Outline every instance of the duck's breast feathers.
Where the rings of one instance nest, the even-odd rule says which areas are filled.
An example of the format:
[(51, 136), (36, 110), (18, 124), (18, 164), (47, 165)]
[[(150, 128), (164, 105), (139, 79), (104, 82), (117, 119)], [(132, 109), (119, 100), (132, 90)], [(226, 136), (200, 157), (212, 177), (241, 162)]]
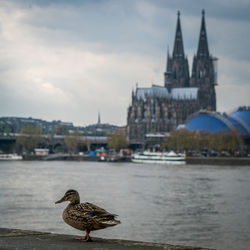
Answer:
[(92, 217), (96, 217), (94, 216), (101, 217), (107, 217), (111, 219), (114, 219), (117, 215), (110, 213), (104, 209), (98, 206), (88, 202), (84, 203), (81, 203), (74, 206), (74, 210), (75, 208), (76, 210)]

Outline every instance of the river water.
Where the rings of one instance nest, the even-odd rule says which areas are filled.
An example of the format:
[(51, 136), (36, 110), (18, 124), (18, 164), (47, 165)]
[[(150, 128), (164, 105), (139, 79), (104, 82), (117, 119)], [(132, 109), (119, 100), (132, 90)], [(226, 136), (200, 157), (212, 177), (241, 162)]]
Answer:
[(63, 222), (61, 214), (67, 203), (54, 204), (67, 190), (72, 188), (79, 191), (82, 202), (87, 201), (100, 206), (113, 213), (118, 214), (122, 224), (115, 227), (90, 233), (94, 237), (118, 238), (123, 239), (198, 246), (220, 249), (249, 249), (250, 243), (250, 166), (241, 167), (185, 165), (181, 166), (123, 163), (81, 162), (57, 161), (53, 162), (39, 161), (27, 161), (5, 162), (1, 161), (0, 166), (0, 227), (4, 227), (26, 229), (78, 235), (84, 234), (80, 231), (75, 230)]

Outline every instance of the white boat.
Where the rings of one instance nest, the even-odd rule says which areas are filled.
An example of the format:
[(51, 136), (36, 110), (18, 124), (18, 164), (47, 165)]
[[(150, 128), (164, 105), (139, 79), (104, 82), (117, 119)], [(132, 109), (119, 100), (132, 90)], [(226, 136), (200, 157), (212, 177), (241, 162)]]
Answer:
[(21, 160), (24, 158), (22, 156), (15, 154), (0, 154), (0, 160)]
[(172, 151), (168, 152), (160, 153), (162, 152), (153, 152), (145, 151), (142, 153), (137, 153), (132, 155), (132, 162), (139, 163), (146, 163), (173, 164), (184, 164), (186, 163), (184, 154), (178, 154)]

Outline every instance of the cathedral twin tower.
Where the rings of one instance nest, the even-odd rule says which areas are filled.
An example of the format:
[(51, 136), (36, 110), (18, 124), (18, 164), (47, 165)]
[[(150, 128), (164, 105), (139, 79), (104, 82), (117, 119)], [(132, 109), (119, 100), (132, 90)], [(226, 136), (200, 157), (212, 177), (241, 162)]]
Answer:
[(205, 21), (205, 13), (203, 9), (202, 16), (200, 34), (197, 53), (193, 59), (193, 64), (191, 78), (189, 76), (189, 67), (187, 58), (185, 57), (182, 36), (180, 20), (180, 12), (178, 12), (177, 24), (175, 40), (173, 52), (171, 57), (168, 53), (167, 64), (167, 69), (165, 73), (165, 87), (171, 89), (172, 87), (176, 88), (185, 87), (198, 87), (200, 91), (205, 90), (210, 90), (206, 93), (203, 93), (203, 98), (201, 99), (205, 102), (201, 102), (201, 109), (216, 110), (216, 106), (215, 91), (214, 86), (216, 83), (216, 75), (214, 61), (217, 59), (212, 57), (209, 53), (206, 30)]
[(185, 56), (182, 35), (180, 17), (180, 11), (177, 15), (177, 23), (174, 46), (172, 56), (168, 51), (166, 72), (164, 74), (164, 86), (154, 85), (150, 88), (137, 88), (132, 93), (132, 104), (128, 107), (127, 128), (127, 132), (130, 140), (138, 142), (143, 142), (145, 138), (146, 134), (155, 133), (163, 133), (168, 132), (176, 128), (179, 124), (184, 124), (187, 118), (193, 113), (202, 110), (216, 111), (216, 99), (215, 86), (217, 81), (216, 62), (216, 58), (212, 57), (209, 53), (205, 21), (205, 13), (203, 9), (202, 14), (201, 26), (197, 53), (194, 55), (191, 76), (189, 73), (189, 66), (187, 57)]

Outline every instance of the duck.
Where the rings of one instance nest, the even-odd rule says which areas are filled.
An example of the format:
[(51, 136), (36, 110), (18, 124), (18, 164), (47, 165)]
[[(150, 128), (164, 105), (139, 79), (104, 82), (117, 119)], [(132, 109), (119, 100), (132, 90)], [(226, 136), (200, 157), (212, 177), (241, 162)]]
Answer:
[(103, 229), (109, 227), (115, 226), (121, 223), (119, 220), (115, 219), (118, 215), (110, 213), (104, 209), (94, 204), (88, 202), (80, 203), (80, 197), (78, 191), (73, 189), (69, 189), (64, 195), (61, 199), (55, 202), (56, 204), (68, 201), (70, 202), (64, 210), (62, 214), (62, 219), (63, 217), (64, 222), (76, 229), (81, 230), (86, 232), (85, 236), (75, 239), (85, 242), (92, 241), (90, 234), (91, 231)]

